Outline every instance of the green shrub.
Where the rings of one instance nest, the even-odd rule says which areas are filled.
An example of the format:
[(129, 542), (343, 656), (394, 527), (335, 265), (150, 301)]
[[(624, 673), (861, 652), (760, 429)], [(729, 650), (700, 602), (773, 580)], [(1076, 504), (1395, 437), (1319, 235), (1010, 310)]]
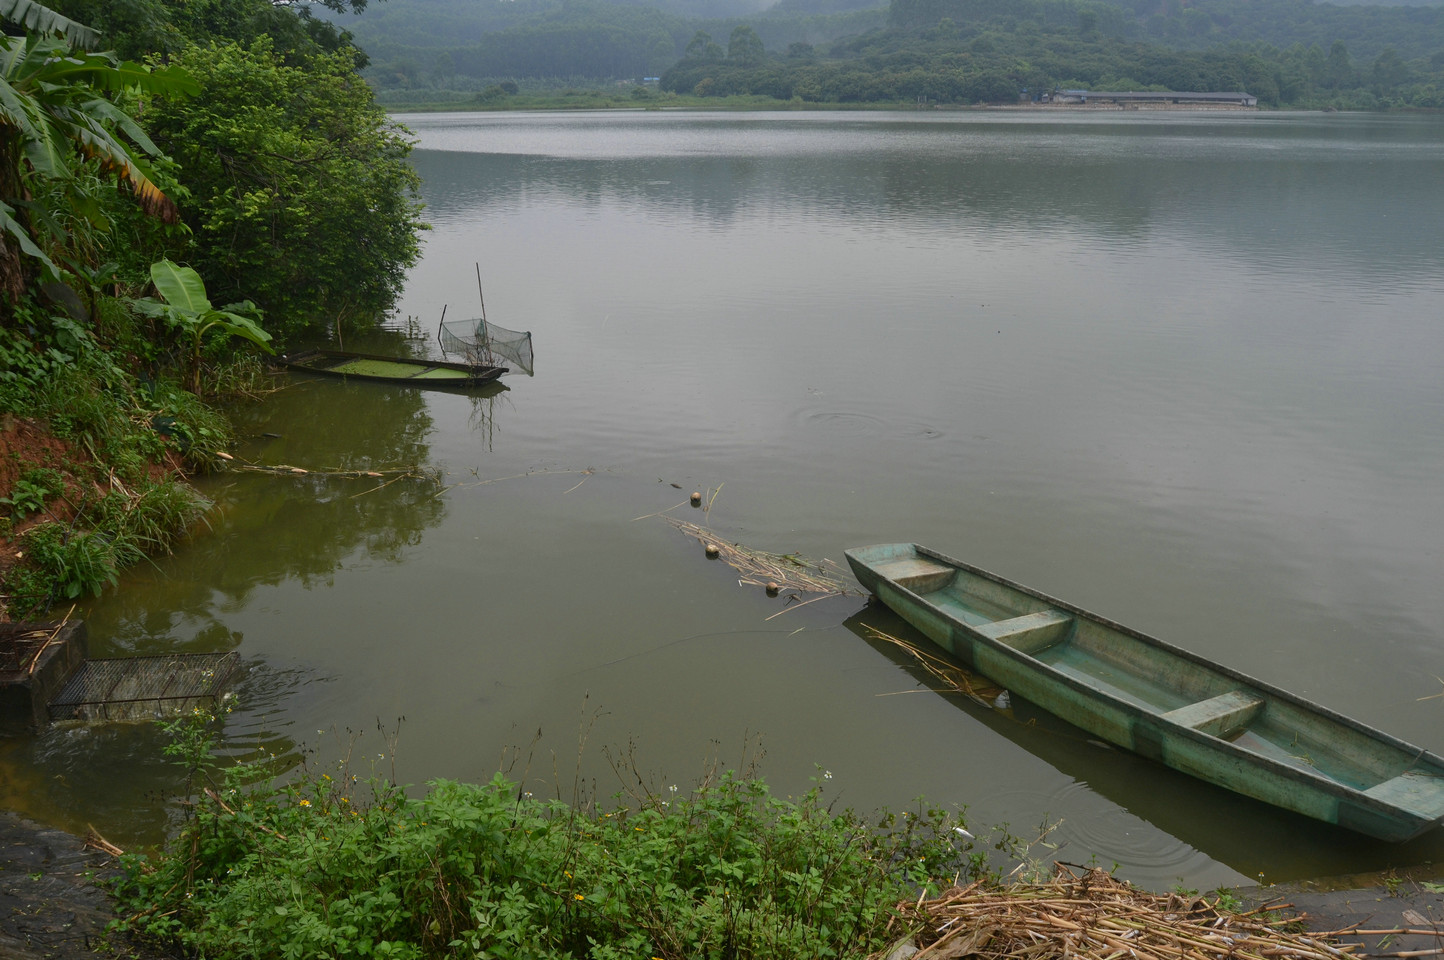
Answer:
[(146, 555), (167, 553), (194, 524), (201, 520), (211, 504), (193, 488), (176, 480), (143, 481), (133, 487), (114, 487), (104, 496), (88, 504), (83, 517), (97, 529), (105, 531), (118, 544), (117, 557), (122, 566), (137, 562)]
[(18, 478), (9, 497), (0, 497), (0, 504), (9, 508), (9, 517), (14, 521), (22, 521), (29, 515), (43, 510), (50, 498), (63, 491), (63, 479), (57, 471), (47, 468), (36, 468), (28, 471)]
[(182, 101), (158, 101), (148, 106), (147, 129), (157, 144), (180, 163), (182, 181), (192, 195), (185, 214), (195, 240), (185, 259), (199, 271), (217, 304), (250, 299), (265, 311), (270, 332), (283, 340), (334, 327), (372, 327), (392, 307), (420, 250), (419, 178), (406, 160), (411, 143), (375, 103), (369, 88), (355, 73), (357, 52), (348, 49), (296, 60), (264, 34), (248, 44), (225, 42), (179, 47), (169, 57), (196, 77), (202, 93)]
[[(532, 797), (500, 774), (483, 786), (436, 780), (419, 799), (383, 780), (371, 783), (364, 803), (356, 779), (341, 773), (244, 788), (234, 781), (197, 799), (193, 818), (162, 854), (127, 858), (118, 896), (131, 916), (123, 926), (175, 942), (204, 957), (451, 957), (725, 958), (860, 957), (882, 946), (896, 902), (981, 865), (954, 817), (935, 810), (869, 822), (852, 811), (834, 812), (825, 805), (820, 784), (795, 801), (772, 796), (763, 780), (727, 775), (692, 790), (598, 812)], [(189, 744), (191, 770), (203, 774), (192, 723)]]
[(28, 531), (22, 539), (24, 551), (28, 556), (28, 566), (48, 579), (50, 586), (48, 601), (61, 598), (76, 599), (87, 593), (99, 596), (105, 586), (116, 583), (118, 567), (139, 558), (123, 546), (118, 549), (115, 541), (96, 532), (84, 530), (69, 530), (58, 523), (45, 523)]
[(36, 386), (50, 380), (67, 362), (67, 358), (53, 347), (43, 349), (36, 344), (21, 330), (5, 330), (5, 336), (0, 337), (0, 409), (13, 412), (20, 410)]
[[(232, 440), (230, 427), (224, 416), (196, 395), (170, 381), (151, 384), (148, 393), (140, 402), (150, 415), (150, 425), (155, 434), (168, 441), (192, 463), (201, 466), (208, 466), (214, 462), (216, 452), (224, 449)], [(233, 361), (226, 371), (251, 369), (237, 361)], [(222, 373), (222, 377), (232, 377), (230, 373)]]
[[(9, 574), (5, 587), (13, 616), (41, 615), (56, 601), (77, 599), (87, 594), (99, 596), (106, 586), (118, 583), (118, 571), (143, 559), (146, 555), (166, 552), (203, 516), (210, 503), (190, 487), (174, 480), (151, 481), (143, 479), (132, 485), (114, 484), (105, 495), (82, 502), (71, 525), (48, 521), (25, 532), (20, 541), (23, 563)], [(55, 470), (32, 470), (25, 476), (46, 475), (47, 489), (60, 490), (60, 476)], [(18, 497), (23, 478), (8, 501), (12, 503)]]

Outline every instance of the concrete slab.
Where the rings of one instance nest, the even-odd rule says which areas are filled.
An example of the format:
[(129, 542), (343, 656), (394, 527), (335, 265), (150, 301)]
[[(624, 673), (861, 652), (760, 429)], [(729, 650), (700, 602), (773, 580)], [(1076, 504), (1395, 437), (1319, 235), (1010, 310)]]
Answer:
[(1260, 887), (1243, 887), (1232, 892), (1250, 907), (1277, 904), (1288, 913), (1302, 916), (1307, 929), (1318, 932), (1353, 930), (1410, 930), (1399, 934), (1342, 934), (1339, 943), (1359, 944), (1354, 956), (1444, 957), (1444, 867), (1431, 865), (1406, 871), (1353, 875)]

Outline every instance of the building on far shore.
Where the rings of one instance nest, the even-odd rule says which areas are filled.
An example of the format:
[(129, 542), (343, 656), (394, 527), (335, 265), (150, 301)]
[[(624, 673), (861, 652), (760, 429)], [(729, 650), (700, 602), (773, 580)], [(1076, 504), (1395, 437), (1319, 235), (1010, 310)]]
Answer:
[(1108, 106), (1119, 108), (1216, 107), (1221, 108), (1257, 108), (1257, 97), (1243, 92), (1135, 92), (1068, 90), (1057, 89), (1039, 97), (1037, 102), (1059, 105)]

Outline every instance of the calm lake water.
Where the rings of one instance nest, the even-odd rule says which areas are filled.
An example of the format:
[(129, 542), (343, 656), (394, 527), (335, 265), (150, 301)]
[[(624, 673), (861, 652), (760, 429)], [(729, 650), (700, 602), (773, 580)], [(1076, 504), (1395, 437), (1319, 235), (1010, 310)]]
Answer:
[[(914, 539), (1260, 677), (1438, 752), (1444, 745), (1444, 184), (1444, 121), (1434, 118), (1283, 114), (610, 114), (409, 116), (432, 229), (394, 326), (368, 346), (434, 352), (437, 318), (476, 315), (479, 262), (492, 321), (535, 333), (536, 373), (486, 397), (296, 379), (262, 405), (239, 410), (245, 460), (318, 469), (418, 467), (441, 485), (241, 474), (202, 481), (219, 508), (191, 544), (85, 608), (95, 655), (238, 649), (249, 669), (227, 729), (237, 747), (333, 759), (357, 730), (356, 761), (410, 781), (489, 778), (508, 750), (533, 791), (569, 793), (577, 772), (605, 796), (620, 787), (609, 760), (629, 756), (653, 784), (688, 783), (712, 755), (732, 765), (760, 738), (763, 771), (778, 793), (800, 793), (815, 776), (846, 806), (899, 808), (918, 796), (1023, 834), (1052, 822), (1058, 858), (1118, 865), (1122, 876), (1159, 888), (1294, 878), (1444, 861), (1444, 837), (1391, 847), (1277, 812), (1098, 744), (1022, 704), (1009, 715), (934, 691), (927, 675), (868, 628), (917, 638), (888, 613), (852, 596), (786, 609), (655, 515), (664, 510), (750, 548), (841, 561), (846, 546)], [(7, 802), (135, 844), (165, 827), (155, 795), (173, 789), (151, 728), (61, 730), (0, 746)], [(693, 489), (715, 498), (705, 516), (682, 503)]]

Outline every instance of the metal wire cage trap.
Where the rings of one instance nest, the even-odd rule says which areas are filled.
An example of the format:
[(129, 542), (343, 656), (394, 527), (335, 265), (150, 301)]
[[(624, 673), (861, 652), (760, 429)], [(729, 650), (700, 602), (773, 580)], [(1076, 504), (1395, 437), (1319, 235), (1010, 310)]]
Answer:
[(444, 355), (461, 355), (469, 364), (492, 366), (508, 362), (529, 376), (534, 374), (531, 332), (514, 331), (490, 323), (483, 317), (441, 322), (438, 337)]
[(531, 332), (512, 330), (490, 323), (487, 319), (479, 262), (476, 266), (481, 317), (446, 321), (446, 307), (443, 308), (437, 336), (444, 356), (461, 355), (467, 363), (480, 366), (492, 366), (509, 363), (529, 376), (535, 375)]
[(89, 722), (146, 721), (161, 717), (172, 717), (198, 709), (212, 707), (239, 668), (239, 656), (233, 652), (218, 654), (180, 654), (165, 656), (90, 659), (84, 662), (48, 707), (50, 720)]

